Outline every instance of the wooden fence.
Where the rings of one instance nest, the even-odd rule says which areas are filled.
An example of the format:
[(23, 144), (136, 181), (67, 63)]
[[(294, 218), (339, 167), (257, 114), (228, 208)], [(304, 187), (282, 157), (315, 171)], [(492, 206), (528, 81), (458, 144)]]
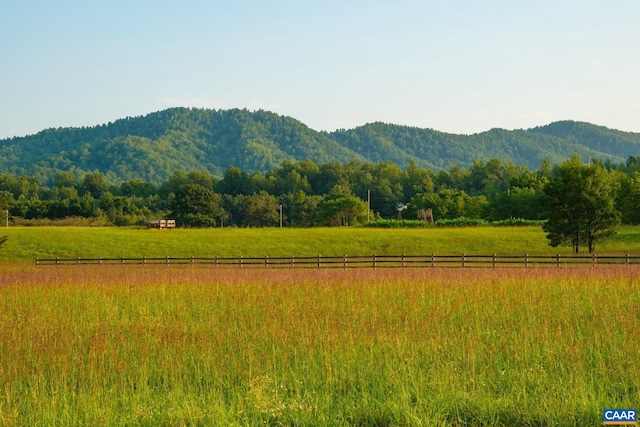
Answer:
[(232, 258), (214, 257), (169, 257), (115, 258), (35, 258), (36, 266), (55, 265), (117, 264), (128, 265), (134, 264), (143, 265), (203, 265), (219, 267), (252, 268), (391, 268), (481, 267), (485, 268), (508, 267), (554, 267), (640, 264), (640, 255), (608, 255), (604, 256), (590, 255), (496, 255), (469, 255), (465, 254), (455, 255), (406, 255), (339, 256), (285, 257), (236, 257)]

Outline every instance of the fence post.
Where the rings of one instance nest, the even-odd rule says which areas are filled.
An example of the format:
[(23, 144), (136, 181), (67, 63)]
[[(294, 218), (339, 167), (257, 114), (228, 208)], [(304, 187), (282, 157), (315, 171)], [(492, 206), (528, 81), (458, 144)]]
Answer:
[(431, 255), (431, 267), (434, 268), (435, 266), (435, 255), (433, 252)]
[(317, 268), (320, 269), (321, 263), (321, 257), (322, 256), (318, 255), (317, 260)]
[(290, 266), (293, 270), (294, 266), (294, 255), (291, 255)]
[(465, 265), (465, 254), (462, 254), (461, 259), (461, 265), (464, 269)]
[(596, 262), (596, 254), (593, 254), (592, 257), (592, 266), (594, 266), (595, 268)]
[(99, 261), (98, 259), (100, 265), (101, 263), (102, 265), (102, 257), (99, 257)]
[(190, 264), (191, 263), (193, 266), (194, 262), (194, 256), (191, 256)]
[(529, 267), (528, 266), (528, 256), (530, 255), (526, 254), (525, 255), (525, 268)]
[(556, 254), (556, 266), (559, 267), (560, 267), (560, 255), (558, 254)]
[(79, 265), (80, 261), (79, 262), (80, 258), (78, 256), (76, 259), (76, 264)]
[(265, 257), (265, 269), (268, 268), (268, 260), (269, 258), (267, 254)]
[[(124, 264), (124, 257), (121, 257), (121, 264)], [(79, 260), (78, 261), (79, 263)]]
[(215, 266), (217, 269), (219, 265), (217, 264), (219, 264), (218, 260), (218, 256), (216, 254), (215, 259)]
[(405, 266), (405, 255), (403, 252), (402, 257), (402, 268), (406, 267)]
[(146, 258), (147, 257), (143, 256), (142, 261), (143, 265), (147, 266), (146, 265)]
[(243, 265), (243, 258), (242, 254), (239, 258), (239, 266), (242, 267)]
[(39, 264), (39, 260), (38, 257), (36, 257), (35, 262), (36, 268)]
[(627, 265), (630, 264), (630, 256), (627, 252), (626, 257), (626, 263)]
[(169, 258), (170, 257), (166, 256), (165, 261), (166, 265), (169, 265)]
[(377, 260), (377, 256), (375, 253), (373, 256), (373, 268), (376, 268)]
[(345, 255), (347, 254), (343, 255), (343, 268), (346, 269), (347, 267), (347, 255)]
[(494, 253), (492, 257), (492, 268), (495, 268), (496, 266), (496, 254)]

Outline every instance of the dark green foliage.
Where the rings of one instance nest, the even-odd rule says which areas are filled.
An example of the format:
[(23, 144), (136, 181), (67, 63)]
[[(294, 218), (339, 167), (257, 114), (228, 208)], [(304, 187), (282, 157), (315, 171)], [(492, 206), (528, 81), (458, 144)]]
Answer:
[(216, 218), (220, 217), (223, 213), (221, 196), (210, 189), (196, 183), (189, 183), (180, 187), (169, 201), (168, 205), (172, 218), (176, 220), (177, 224), (181, 226), (202, 227), (215, 227), (216, 223)]
[(633, 172), (631, 176), (625, 175), (620, 176), (620, 184), (621, 186), (616, 203), (621, 212), (622, 217), (621, 219), (623, 224), (640, 224), (640, 172)]
[(312, 195), (308, 195), (301, 190), (294, 193), (288, 193), (280, 197), (280, 204), (287, 207), (283, 214), (285, 219), (285, 223), (289, 226), (298, 227), (311, 227), (317, 224), (318, 216), (318, 205), (324, 200), (324, 196)]
[[(640, 145), (640, 134), (616, 131), (586, 123), (567, 121), (529, 130), (517, 130), (511, 131), (496, 129), (474, 135), (460, 135), (443, 133), (434, 130), (378, 123), (370, 124), (350, 130), (337, 131), (331, 134), (335, 139), (372, 162), (391, 161), (405, 168), (412, 159), (421, 167), (435, 170), (447, 168), (453, 163), (466, 167), (472, 165), (475, 160), (485, 161), (494, 158), (525, 165), (530, 168), (537, 167), (542, 159), (548, 159), (557, 164), (577, 152), (592, 158), (603, 158), (619, 163), (629, 156), (637, 153)], [(564, 133), (557, 130), (565, 129)]]
[(504, 226), (508, 227), (525, 226), (542, 226), (547, 221), (543, 220), (536, 220), (517, 218), (512, 218), (503, 220), (495, 221), (491, 221), (490, 224), (492, 226)]
[[(353, 161), (375, 164), (386, 163), (405, 168), (413, 163), (413, 167), (438, 171), (455, 164), (466, 169), (478, 161), (490, 169), (495, 165), (483, 163), (500, 158), (504, 165), (510, 163), (536, 168), (544, 158), (557, 165), (574, 153), (595, 159), (617, 163), (637, 155), (640, 144), (640, 134), (621, 132), (581, 122), (559, 122), (533, 129), (508, 131), (499, 129), (472, 135), (458, 135), (439, 132), (434, 130), (380, 123), (369, 124), (350, 130), (343, 130), (330, 133), (315, 131), (295, 119), (263, 111), (172, 108), (142, 117), (127, 118), (96, 127), (47, 129), (35, 135), (0, 140), (0, 173), (31, 176), (41, 183), (53, 184), (53, 179), (61, 173), (79, 171), (74, 175), (80, 178), (88, 171), (102, 174), (108, 182), (116, 183), (140, 179), (158, 186), (177, 171), (199, 171), (221, 176), (233, 165), (248, 175), (258, 171), (264, 174), (281, 166), (285, 176), (296, 173), (309, 180), (285, 182), (292, 187), (277, 190), (288, 192), (303, 189), (308, 185), (318, 194), (327, 193), (331, 187), (323, 186), (323, 179), (299, 163), (309, 159), (318, 164), (343, 165)], [(490, 177), (494, 188), (503, 190), (510, 171), (504, 169)], [(471, 171), (473, 184), (471, 194), (481, 185)], [(250, 194), (251, 190), (239, 186), (235, 194)], [(406, 201), (415, 195), (415, 190), (407, 186)], [(274, 178), (273, 186), (283, 185), (282, 176)], [(424, 177), (413, 177), (419, 186), (429, 183), (419, 183)], [(348, 167), (334, 171), (343, 174)], [(354, 188), (355, 195), (364, 197)]]
[(177, 170), (204, 171), (220, 176), (229, 166), (236, 166), (247, 172), (266, 171), (275, 168), (286, 159), (304, 160), (310, 158), (320, 162), (335, 161), (343, 162), (362, 157), (341, 145), (326, 134), (314, 131), (296, 120), (265, 111), (231, 110), (213, 110), (175, 108), (139, 117), (122, 119), (107, 125), (85, 128), (49, 129), (32, 136), (0, 140), (0, 172), (35, 175), (41, 182), (46, 182), (58, 173), (73, 168), (102, 172), (111, 182), (139, 178), (159, 185)]
[(591, 166), (581, 164), (580, 159), (576, 155), (557, 168), (555, 175), (543, 189), (544, 196), (542, 200), (545, 213), (548, 220), (543, 226), (551, 246), (570, 246), (576, 254), (581, 246), (586, 246), (591, 254), (594, 250), (596, 242), (602, 241), (615, 233), (615, 228), (620, 222), (620, 213), (616, 208), (614, 203), (618, 183), (614, 179), (612, 173), (597, 165)]
[(94, 198), (98, 198), (108, 189), (108, 185), (104, 176), (100, 173), (95, 172), (93, 173), (89, 173), (85, 175), (82, 185), (82, 188)]
[(231, 166), (225, 171), (223, 179), (218, 183), (217, 190), (222, 194), (226, 194), (236, 196), (241, 194), (244, 195), (253, 193), (253, 187), (250, 176), (239, 168), (234, 166)]
[(244, 203), (244, 222), (246, 226), (253, 227), (259, 227), (272, 226), (276, 225), (279, 219), (279, 206), (277, 203), (276, 198), (265, 191), (262, 190), (245, 198)]
[[(109, 180), (110, 173), (87, 172), (76, 169), (58, 173), (50, 179), (51, 185), (42, 184), (33, 176), (0, 174), (0, 209), (9, 212), (14, 221), (29, 220), (33, 222), (70, 218), (100, 218), (104, 223), (118, 225), (143, 225), (147, 219), (176, 218), (178, 226), (200, 227), (225, 226), (252, 227), (278, 226), (282, 205), (282, 225), (289, 227), (298, 227), (354, 225), (382, 219), (390, 220), (398, 218), (396, 207), (399, 201), (408, 205), (401, 215), (406, 220), (416, 220), (420, 209), (431, 209), (437, 224), (454, 226), (491, 224), (518, 225), (523, 221), (535, 221), (539, 224), (561, 212), (561, 203), (554, 207), (548, 198), (556, 190), (558, 200), (563, 201), (569, 193), (562, 187), (556, 189), (559, 173), (565, 166), (553, 169), (550, 161), (542, 161), (538, 171), (531, 171), (522, 165), (491, 158), (487, 163), (476, 159), (468, 169), (455, 165), (437, 172), (420, 168), (414, 160), (405, 169), (386, 160), (377, 164), (355, 160), (344, 163), (333, 162), (318, 164), (310, 160), (299, 162), (283, 160), (280, 166), (264, 173), (257, 171), (250, 173), (231, 165), (220, 179), (209, 172), (176, 170), (159, 186), (139, 178), (116, 182)], [(590, 202), (579, 205), (583, 212), (599, 211), (599, 222), (589, 221), (591, 231), (581, 237), (578, 243), (588, 245), (606, 236), (609, 220), (601, 221), (603, 208), (612, 209), (612, 219), (620, 217), (625, 224), (640, 223), (640, 172), (635, 158), (631, 157), (625, 163), (617, 166), (594, 160), (590, 174), (578, 175), (590, 182), (600, 183), (583, 189)], [(578, 169), (583, 168), (577, 156), (571, 162)], [(545, 196), (547, 209), (542, 209)], [(570, 185), (570, 190), (582, 187)], [(388, 226), (399, 226), (391, 221)], [(558, 239), (557, 244), (567, 243)]]
[(484, 219), (459, 217), (454, 219), (440, 219), (436, 220), (435, 225), (438, 227), (458, 227), (481, 226), (487, 226), (491, 224)]
[(364, 227), (379, 228), (424, 228), (433, 226), (429, 223), (424, 221), (414, 220), (406, 220), (389, 219), (385, 220), (378, 220), (369, 222), (361, 225)]
[[(604, 127), (582, 122), (568, 121), (560, 121), (545, 126), (533, 128), (528, 132), (533, 133), (548, 135), (561, 139), (569, 144), (586, 148), (581, 150), (574, 150), (574, 152), (578, 152), (593, 159), (602, 158), (606, 158), (619, 163), (638, 154), (637, 145), (640, 138), (640, 134), (615, 130)], [(637, 148), (630, 153), (629, 148), (635, 145)], [(608, 156), (602, 155), (606, 153)]]
[(446, 188), (436, 192), (417, 194), (409, 203), (409, 214), (414, 214), (418, 208), (433, 208), (434, 219), (453, 219), (462, 217), (474, 219), (484, 218), (484, 214), (490, 203), (485, 195), (471, 196), (463, 190), (451, 189)]
[(356, 225), (365, 221), (367, 217), (367, 207), (366, 203), (357, 197), (352, 195), (332, 197), (321, 201), (318, 206), (318, 216), (320, 225), (333, 226), (341, 226)]

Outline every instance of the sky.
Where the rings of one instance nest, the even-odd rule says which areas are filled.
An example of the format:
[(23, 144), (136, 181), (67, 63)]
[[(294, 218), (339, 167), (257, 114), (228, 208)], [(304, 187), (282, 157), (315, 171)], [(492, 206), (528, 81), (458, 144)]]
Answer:
[(172, 107), (264, 109), (299, 120), (315, 130), (347, 129), (378, 121), (469, 135), (494, 128), (525, 129), (561, 120), (578, 120), (627, 131), (640, 132), (640, 2), (636, 0), (540, 0), (534, 1), (510, 0), (384, 0), (290, 0), (251, 1), (191, 0), (108, 0), (0, 0), (0, 138), (34, 134), (46, 128), (92, 126), (127, 117), (140, 116)]

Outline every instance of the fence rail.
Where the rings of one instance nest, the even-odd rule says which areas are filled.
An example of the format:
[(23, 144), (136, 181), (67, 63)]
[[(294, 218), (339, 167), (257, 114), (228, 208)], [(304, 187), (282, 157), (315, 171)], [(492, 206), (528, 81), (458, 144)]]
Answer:
[(57, 265), (119, 264), (126, 265), (206, 265), (218, 267), (257, 268), (389, 268), (481, 267), (485, 268), (506, 267), (552, 267), (575, 266), (619, 265), (640, 264), (640, 255), (608, 255), (604, 256), (590, 255), (496, 255), (461, 254), (453, 255), (404, 255), (341, 256), (281, 257), (153, 257), (130, 258), (128, 257), (112, 258), (35, 258), (36, 266)]

